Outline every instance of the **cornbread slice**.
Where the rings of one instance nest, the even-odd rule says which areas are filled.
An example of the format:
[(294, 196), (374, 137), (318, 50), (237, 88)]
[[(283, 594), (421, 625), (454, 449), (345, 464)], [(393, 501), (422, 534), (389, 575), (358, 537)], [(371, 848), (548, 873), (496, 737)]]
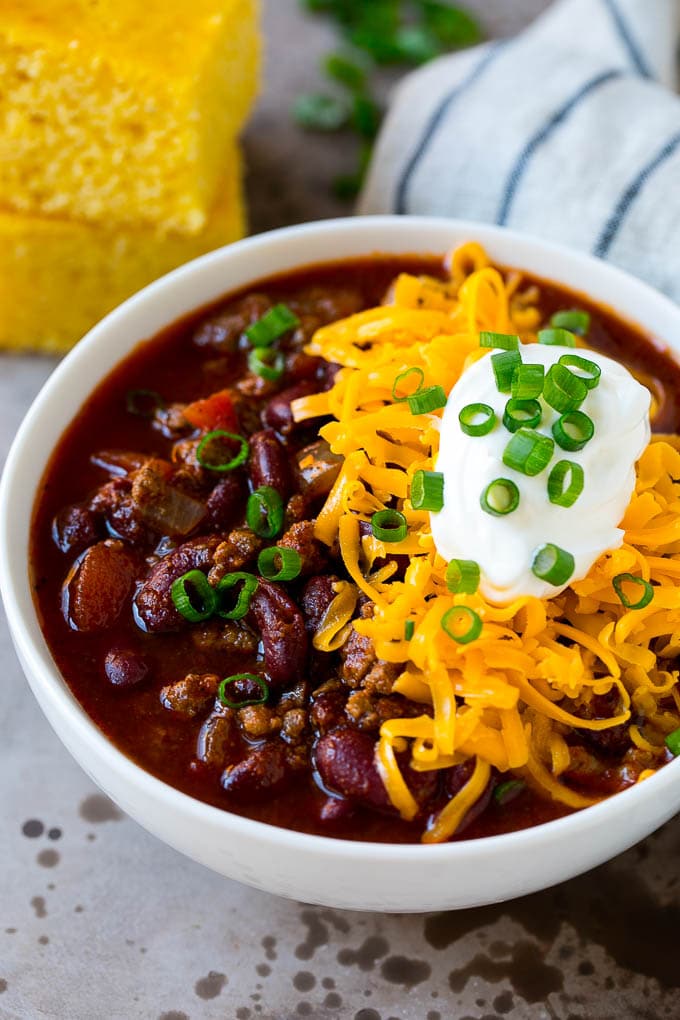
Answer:
[(0, 348), (50, 352), (62, 352), (68, 349), (97, 321), (128, 296), (171, 269), (196, 256), (237, 239), (244, 234), (244, 215), (239, 172), (235, 170), (233, 155), (231, 171), (219, 186), (219, 197), (202, 232), (191, 236), (159, 232), (152, 228), (103, 227), (74, 221), (24, 216), (0, 210)]
[(251, 105), (256, 89), (259, 67), (258, 0), (3, 0), (0, 7), (0, 194), (3, 206), (22, 212), (112, 223), (150, 223), (186, 233), (200, 232), (206, 224), (227, 153)]

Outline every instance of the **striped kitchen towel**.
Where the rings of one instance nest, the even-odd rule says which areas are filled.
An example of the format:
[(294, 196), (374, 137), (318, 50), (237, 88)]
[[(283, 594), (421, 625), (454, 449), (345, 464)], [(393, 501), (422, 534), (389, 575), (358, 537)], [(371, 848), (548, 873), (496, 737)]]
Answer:
[(359, 207), (361, 213), (431, 214), (498, 223), (589, 251), (636, 273), (680, 302), (680, 98), (675, 94), (680, 16), (680, 0), (560, 0), (519, 36), (439, 59), (407, 77), (399, 87), (381, 133)]

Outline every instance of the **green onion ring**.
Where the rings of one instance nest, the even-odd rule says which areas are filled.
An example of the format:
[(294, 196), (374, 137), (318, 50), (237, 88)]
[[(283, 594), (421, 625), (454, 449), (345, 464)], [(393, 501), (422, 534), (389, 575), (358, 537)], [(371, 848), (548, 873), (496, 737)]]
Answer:
[(546, 374), (543, 395), (546, 402), (560, 414), (576, 410), (587, 396), (588, 390), (584, 381), (565, 366), (559, 363), (555, 363), (551, 366)]
[[(218, 600), (217, 615), (227, 620), (239, 620), (246, 616), (249, 610), (251, 600), (259, 584), (257, 577), (251, 573), (239, 571), (226, 574), (218, 583), (216, 588)], [(220, 608), (222, 595), (232, 589), (241, 582), (242, 586), (238, 593), (237, 600), (231, 611)]]
[(501, 806), (515, 799), (526, 787), (526, 783), (521, 780), (514, 779), (510, 779), (499, 784), (495, 789), (493, 795), (494, 800)]
[(675, 757), (680, 756), (680, 727), (666, 736), (665, 743), (668, 748)]
[(248, 353), (248, 367), (250, 371), (268, 381), (276, 382), (283, 376), (285, 368), (285, 363), (283, 355), (280, 351), (270, 348), (255, 347)]
[(513, 375), (511, 386), (511, 394), (513, 398), (523, 400), (536, 398), (543, 393), (545, 370), (543, 364), (525, 363), (517, 367)]
[[(302, 567), (302, 558), (296, 550), (285, 546), (272, 546), (261, 551), (257, 562), (258, 572), (264, 577), (272, 581), (287, 581), (295, 579), (300, 575)], [(278, 560), (280, 565), (276, 566)]]
[(538, 342), (544, 345), (548, 345), (576, 347), (576, 336), (570, 330), (562, 328), (553, 328), (549, 329), (543, 329), (537, 333)]
[[(467, 644), (479, 637), (482, 631), (482, 621), (478, 614), (468, 606), (453, 606), (443, 614), (440, 623), (441, 627), (451, 639), (460, 644)], [(460, 633), (459, 625), (467, 621), (468, 629)]]
[(250, 529), (259, 536), (265, 539), (271, 539), (276, 537), (282, 529), (284, 521), (284, 511), (282, 499), (277, 490), (269, 486), (262, 486), (252, 492), (248, 498), (246, 510), (246, 521)]
[(404, 630), (404, 640), (410, 641), (413, 637), (415, 629), (415, 621), (408, 619), (410, 620), (405, 621)]
[(448, 591), (452, 593), (459, 593), (474, 594), (479, 587), (480, 575), (480, 568), (477, 562), (471, 560), (453, 559), (448, 562), (446, 573), (446, 583)]
[(552, 543), (545, 543), (536, 550), (532, 562), (532, 571), (535, 576), (557, 587), (566, 584), (574, 573), (575, 562), (572, 554)]
[(571, 452), (581, 450), (592, 438), (594, 434), (594, 424), (588, 415), (580, 411), (572, 411), (561, 415), (553, 424), (552, 433), (556, 443), (563, 449)]
[(517, 350), (519, 346), (520, 340), (519, 336), (515, 334), (508, 334), (486, 331), (479, 332), (479, 346), (482, 348), (494, 348), (508, 350)]
[[(171, 597), (173, 604), (179, 613), (190, 623), (203, 621), (211, 617), (215, 611), (217, 603), (217, 596), (214, 589), (209, 583), (205, 574), (197, 569), (189, 571), (174, 580), (171, 586)], [(198, 608), (194, 605), (191, 594), (187, 589), (188, 584), (194, 589), (195, 596), (201, 601), (202, 607)]]
[[(646, 580), (629, 573), (621, 573), (614, 577), (612, 583), (615, 591), (622, 605), (627, 609), (636, 610), (644, 608), (649, 605), (654, 596), (654, 590), (652, 585)], [(642, 593), (638, 602), (632, 603), (625, 594), (622, 587), (624, 583), (629, 583), (642, 588)]]
[(483, 403), (471, 403), (462, 408), (458, 416), (461, 429), (466, 435), (473, 436), (480, 436), (488, 434), (495, 427), (496, 421), (496, 415), (494, 410), (490, 405)]
[(245, 336), (254, 347), (266, 347), (270, 345), (281, 336), (300, 325), (300, 319), (285, 304), (276, 304), (257, 321), (245, 329)]
[(443, 388), (439, 384), (424, 388), (406, 398), (410, 410), (413, 415), (429, 413), (444, 407), (447, 402), (446, 394)]
[(432, 512), (438, 512), (442, 510), (444, 502), (444, 475), (440, 472), (417, 470), (413, 476), (410, 491), (410, 497), (413, 508), (419, 510), (426, 510)]
[[(422, 391), (424, 383), (424, 370), (418, 366), (414, 366), (397, 375), (394, 381), (392, 389), (392, 398), (394, 402), (407, 402), (408, 398)], [(412, 375), (418, 378), (418, 382), (416, 388), (411, 394), (407, 394), (403, 396), (398, 396), (397, 391), (400, 383), (402, 383)]]
[(404, 514), (399, 511), (388, 509), (384, 509), (373, 514), (371, 520), (372, 535), (378, 540), (389, 543), (399, 542), (405, 539), (408, 533), (408, 526)]
[(551, 503), (566, 508), (571, 507), (577, 500), (584, 488), (584, 472), (582, 466), (575, 461), (561, 460), (554, 465), (548, 477), (548, 496)]
[(504, 449), (502, 457), (503, 463), (508, 467), (529, 476), (535, 476), (544, 470), (552, 458), (555, 446), (553, 439), (534, 430), (523, 427), (514, 433)]
[[(222, 430), (214, 430), (207, 433), (201, 440), (196, 450), (196, 459), (201, 466), (206, 469), (219, 472), (225, 472), (233, 470), (243, 464), (249, 456), (249, 445), (245, 438), (237, 434)], [(239, 444), (239, 450), (229, 461), (218, 463), (211, 463), (206, 457), (206, 449), (217, 439), (225, 439)]]
[(524, 427), (532, 429), (541, 423), (542, 415), (542, 409), (540, 403), (534, 399), (519, 399), (511, 398), (506, 404), (503, 417), (503, 423), (506, 429), (513, 433)]
[[(220, 702), (228, 708), (237, 709), (252, 705), (264, 704), (269, 696), (269, 688), (267, 682), (261, 677), (257, 675), (249, 673), (238, 673), (225, 678), (220, 682), (217, 695)], [(261, 697), (252, 699), (247, 699), (239, 702), (235, 702), (228, 698), (226, 694), (226, 688), (233, 683), (242, 680), (248, 681), (257, 685), (260, 689), (262, 693)]]
[(520, 501), (520, 492), (514, 481), (504, 478), (498, 478), (489, 483), (480, 496), (480, 505), (484, 511), (494, 516), (503, 516), (516, 510)]
[(589, 390), (594, 389), (599, 383), (601, 375), (601, 368), (594, 362), (589, 359), (573, 354), (564, 354), (560, 358), (558, 363), (566, 366), (571, 369), (576, 376), (581, 379)]
[(591, 318), (590, 314), (586, 310), (573, 309), (568, 310), (561, 310), (553, 314), (550, 320), (550, 327), (564, 329), (572, 333), (582, 337), (586, 335), (590, 328)]
[(491, 363), (497, 388), (500, 393), (510, 393), (513, 378), (516, 371), (522, 363), (521, 355), (519, 350), (510, 350), (491, 355)]

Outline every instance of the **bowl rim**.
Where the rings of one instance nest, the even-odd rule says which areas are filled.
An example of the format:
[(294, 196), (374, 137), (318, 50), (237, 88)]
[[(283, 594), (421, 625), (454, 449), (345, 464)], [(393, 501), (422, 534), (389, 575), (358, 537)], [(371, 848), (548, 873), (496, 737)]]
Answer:
[[(177, 817), (212, 826), (287, 850), (312, 852), (329, 859), (339, 856), (374, 864), (381, 860), (414, 864), (426, 860), (460, 862), (471, 857), (484, 858), (510, 846), (518, 853), (530, 848), (544, 836), (566, 841), (586, 834), (592, 827), (605, 826), (610, 818), (634, 810), (647, 796), (660, 797), (675, 784), (680, 761), (670, 762), (649, 778), (596, 804), (557, 819), (507, 833), (440, 844), (399, 844), (350, 840), (296, 831), (236, 814), (187, 795), (141, 767), (114, 745), (86, 712), (63, 680), (42, 634), (31, 592), (27, 567), (28, 549), (17, 540), (13, 506), (21, 491), (19, 476), (22, 460), (33, 452), (37, 422), (58, 399), (62, 389), (77, 373), (78, 365), (103, 348), (105, 366), (98, 376), (100, 383), (135, 347), (108, 354), (102, 343), (109, 331), (125, 326), (127, 318), (184, 280), (200, 274), (220, 261), (263, 250), (274, 240), (285, 241), (340, 231), (376, 232), (375, 253), (381, 253), (381, 238), (392, 235), (413, 237), (413, 245), (404, 243), (403, 253), (418, 252), (418, 230), (449, 230), (491, 247), (499, 239), (558, 257), (582, 268), (589, 268), (612, 286), (630, 288), (676, 322), (680, 336), (680, 309), (667, 297), (621, 269), (573, 249), (507, 228), (450, 218), (383, 216), (352, 217), (316, 221), (255, 235), (202, 256), (172, 271), (128, 299), (95, 325), (54, 370), (31, 405), (14, 438), (0, 480), (0, 588), (11, 633), (29, 683), (45, 714), (67, 716), (74, 736), (125, 782)], [(49, 447), (40, 472), (41, 478), (60, 435)], [(77, 400), (81, 407), (90, 389)], [(30, 522), (19, 522), (28, 534)], [(36, 490), (32, 490), (31, 506), (35, 506)], [(295, 264), (320, 264), (317, 259)]]

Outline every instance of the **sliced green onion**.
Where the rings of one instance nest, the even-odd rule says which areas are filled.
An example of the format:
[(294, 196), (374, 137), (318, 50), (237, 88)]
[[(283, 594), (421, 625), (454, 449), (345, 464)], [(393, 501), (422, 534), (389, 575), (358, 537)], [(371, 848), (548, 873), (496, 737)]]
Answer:
[[(408, 369), (396, 376), (392, 389), (392, 399), (396, 402), (406, 402), (410, 396), (414, 395), (422, 390), (424, 382), (424, 371), (419, 367), (415, 366)], [(398, 391), (399, 385), (404, 383), (410, 376), (414, 376), (418, 381), (415, 389), (409, 394), (402, 396), (398, 396)]]
[(552, 424), (552, 432), (554, 439), (561, 448), (571, 452), (581, 450), (592, 438), (594, 434), (594, 424), (588, 415), (580, 411), (571, 411), (564, 414)]
[(529, 363), (520, 365), (514, 373), (511, 384), (511, 396), (516, 399), (529, 399), (539, 397), (543, 391), (545, 370), (542, 364)]
[(280, 351), (269, 348), (261, 348), (255, 347), (249, 352), (247, 362), (250, 371), (269, 381), (276, 382), (282, 377), (285, 369), (285, 363), (283, 355)]
[(507, 430), (514, 433), (523, 427), (534, 428), (541, 423), (542, 409), (540, 403), (534, 399), (510, 399), (506, 404), (503, 417), (503, 423)]
[(283, 546), (274, 546), (265, 549), (259, 554), (257, 565), (259, 573), (266, 578), (273, 581), (285, 581), (292, 580), (298, 577), (302, 568), (302, 558), (296, 550)]
[(492, 481), (484, 490), (480, 498), (480, 505), (485, 512), (495, 516), (503, 516), (512, 512), (519, 506), (520, 496), (518, 487), (511, 479), (499, 478)]
[(420, 390), (407, 398), (410, 411), (413, 415), (428, 413), (446, 406), (447, 398), (444, 389), (439, 385), (434, 385)]
[(584, 310), (573, 309), (569, 310), (562, 310), (553, 314), (550, 320), (551, 327), (564, 329), (582, 337), (586, 335), (590, 328), (591, 318), (589, 313)]
[(245, 330), (245, 335), (252, 345), (256, 347), (267, 347), (284, 334), (300, 325), (300, 319), (284, 304), (277, 304), (264, 314), (260, 319)]
[(325, 57), (324, 64), (325, 73), (331, 78), (353, 91), (361, 91), (366, 83), (366, 69), (362, 64), (340, 53), (332, 52)]
[(493, 795), (495, 801), (501, 806), (515, 799), (526, 787), (525, 782), (516, 779), (512, 779), (500, 783), (495, 789)]
[(293, 118), (298, 125), (305, 130), (330, 132), (339, 130), (347, 124), (350, 114), (350, 109), (348, 104), (337, 97), (322, 93), (305, 93), (298, 96), (293, 103), (291, 110)]
[(572, 373), (582, 380), (588, 389), (594, 389), (598, 385), (601, 375), (601, 369), (596, 363), (586, 358), (573, 354), (565, 354), (560, 357), (559, 364), (565, 365), (572, 370)]
[(171, 585), (171, 598), (175, 607), (182, 616), (190, 622), (199, 622), (207, 619), (213, 615), (217, 604), (217, 597), (214, 589), (209, 583), (205, 574), (198, 569), (194, 569), (177, 578)]
[(478, 589), (480, 578), (480, 569), (477, 562), (469, 560), (453, 559), (448, 562), (446, 573), (446, 581), (447, 589), (453, 593), (459, 593), (474, 594)]
[(440, 623), (442, 628), (450, 638), (460, 644), (467, 644), (479, 637), (482, 630), (482, 620), (476, 612), (467, 606), (454, 606), (443, 614)]
[(494, 427), (496, 423), (496, 415), (494, 410), (490, 405), (482, 403), (472, 403), (462, 408), (459, 414), (459, 421), (462, 431), (469, 436), (481, 436), (489, 433)]
[(390, 509), (386, 509), (374, 513), (371, 519), (371, 527), (373, 535), (378, 540), (390, 543), (399, 542), (406, 538), (408, 533), (407, 521), (403, 513)]
[(267, 539), (275, 538), (282, 529), (284, 518), (283, 502), (278, 492), (270, 486), (264, 486), (255, 490), (249, 496), (246, 509), (246, 521), (251, 530), (261, 537)]
[[(201, 466), (212, 471), (225, 472), (233, 470), (245, 462), (249, 454), (249, 446), (247, 440), (240, 435), (221, 430), (214, 430), (209, 432), (202, 438), (196, 450), (196, 459)], [(211, 460), (209, 454), (212, 444), (222, 445), (218, 442), (224, 440), (239, 445), (238, 452), (227, 460)]]
[(491, 355), (491, 361), (497, 388), (501, 393), (509, 393), (511, 390), (512, 380), (516, 371), (522, 363), (521, 356), (519, 350), (510, 350)]
[(585, 398), (588, 392), (585, 382), (571, 371), (564, 365), (558, 363), (552, 365), (546, 374), (543, 392), (543, 396), (547, 403), (561, 414), (578, 408)]
[(502, 458), (504, 465), (528, 476), (535, 476), (545, 469), (552, 458), (554, 450), (554, 443), (553, 439), (531, 429), (521, 427), (511, 438), (505, 448)]
[(507, 350), (517, 350), (519, 346), (520, 340), (519, 336), (515, 334), (507, 334), (485, 331), (479, 333), (479, 346), (483, 348), (495, 348)]
[(406, 620), (404, 627), (404, 640), (410, 641), (413, 637), (415, 629), (415, 622), (412, 620)]
[(575, 564), (574, 558), (572, 554), (552, 543), (545, 543), (536, 550), (532, 563), (532, 572), (539, 578), (555, 586), (565, 585), (573, 575)]
[(562, 328), (552, 328), (539, 331), (537, 335), (539, 344), (550, 345), (576, 347), (576, 336), (570, 330)]
[(420, 470), (414, 473), (411, 485), (410, 494), (411, 502), (414, 509), (436, 512), (441, 511), (444, 501), (444, 473)]
[(665, 739), (665, 743), (668, 748), (675, 757), (680, 756), (680, 728), (671, 732)]
[[(652, 600), (654, 596), (654, 590), (651, 584), (647, 581), (630, 573), (622, 573), (615, 576), (612, 581), (614, 589), (620, 601), (625, 608), (635, 610), (645, 608)], [(641, 594), (638, 602), (631, 602), (624, 592), (622, 587), (624, 583), (631, 584), (641, 589)]]
[[(219, 685), (217, 695), (220, 702), (227, 707), (234, 709), (238, 709), (246, 706), (264, 704), (269, 696), (269, 688), (267, 683), (262, 677), (249, 673), (240, 673), (224, 678)], [(239, 701), (232, 700), (226, 695), (227, 687), (239, 681), (245, 681), (257, 685), (261, 692), (261, 697), (246, 699)]]
[(157, 410), (162, 410), (165, 406), (163, 399), (156, 391), (145, 389), (129, 390), (126, 395), (126, 409), (129, 413), (146, 418), (152, 418)]
[(574, 461), (562, 460), (555, 464), (549, 475), (548, 482), (548, 496), (551, 503), (564, 507), (570, 507), (576, 502), (584, 487), (584, 472), (581, 465)]
[[(218, 582), (216, 590), (218, 594), (220, 608), (217, 609), (217, 615), (227, 620), (238, 620), (243, 618), (249, 610), (251, 600), (259, 584), (257, 577), (251, 573), (239, 571), (227, 574)], [(221, 608), (221, 596), (240, 584), (242, 585), (238, 593), (236, 602), (232, 609), (228, 610)]]

